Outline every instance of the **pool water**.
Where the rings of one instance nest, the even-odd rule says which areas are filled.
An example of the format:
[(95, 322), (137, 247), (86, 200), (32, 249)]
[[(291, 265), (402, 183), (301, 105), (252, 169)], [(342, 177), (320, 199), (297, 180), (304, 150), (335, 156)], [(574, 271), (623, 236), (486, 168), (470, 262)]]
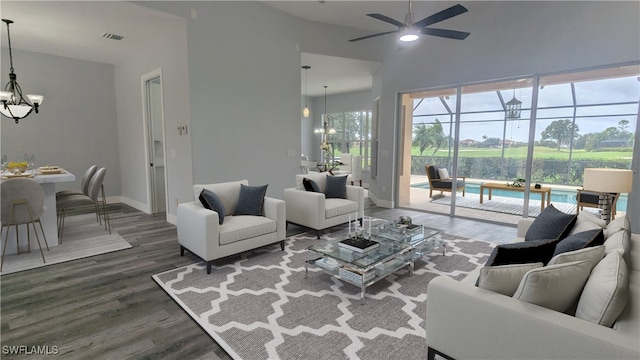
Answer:
[[(570, 204), (577, 204), (576, 197), (577, 192), (574, 190), (552, 189), (551, 196), (551, 202), (565, 203)], [(493, 189), (491, 193), (495, 196), (524, 199), (524, 192), (511, 191), (505, 190), (497, 190)], [(626, 211), (627, 205), (627, 194), (621, 194), (616, 204), (616, 209), (619, 211)], [(465, 188), (467, 193), (478, 194), (480, 193), (480, 183), (466, 183)], [(411, 187), (425, 189), (429, 189), (429, 182), (425, 183), (420, 183), (412, 184)], [(531, 193), (530, 196), (530, 200), (541, 200), (541, 194)], [(488, 195), (488, 191), (485, 191), (485, 195)]]

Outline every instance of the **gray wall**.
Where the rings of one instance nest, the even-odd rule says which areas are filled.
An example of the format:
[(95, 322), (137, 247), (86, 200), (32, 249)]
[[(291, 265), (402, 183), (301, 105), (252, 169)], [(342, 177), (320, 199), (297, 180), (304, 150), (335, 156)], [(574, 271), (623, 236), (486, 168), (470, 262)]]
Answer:
[(426, 37), (418, 42), (415, 47), (399, 51), (393, 37), (386, 39), (386, 50), (381, 69), (374, 77), (373, 97), (380, 96), (381, 109), (380, 120), (380, 145), (378, 178), (370, 184), (370, 196), (381, 206), (395, 206), (394, 190), (396, 173), (395, 163), (397, 140), (397, 93), (414, 90), (535, 74), (541, 74), (623, 62), (640, 60), (640, 2), (513, 2), (465, 2), (469, 12), (447, 22), (447, 27), (472, 32), (465, 41), (445, 40), (433, 37)]
[[(187, 17), (189, 82), (193, 151), (194, 183), (208, 183), (244, 179), (255, 185), (269, 184), (268, 195), (281, 199), (283, 189), (294, 185), (294, 175), (300, 171), (300, 155), (302, 151), (302, 121), (300, 104), (301, 94), (301, 51), (373, 60), (371, 47), (361, 44), (352, 45), (347, 41), (350, 37), (361, 35), (362, 31), (301, 20), (258, 2), (207, 1), (203, 2), (140, 2), (139, 4)], [(197, 18), (191, 18), (191, 8), (197, 12)], [(289, 157), (290, 149), (295, 155)]]
[[(25, 94), (30, 93), (43, 95), (44, 99), (39, 114), (32, 113), (16, 125), (12, 119), (1, 116), (1, 150), (11, 161), (22, 161), (24, 153), (34, 154), (37, 166), (50, 165), (59, 165), (76, 175), (76, 183), (61, 183), (56, 185), (56, 189), (79, 188), (82, 175), (88, 167), (94, 164), (108, 168), (105, 180), (105, 189), (107, 196), (121, 195), (119, 154), (113, 65), (86, 61), (39, 53), (12, 49), (17, 79)], [(9, 53), (7, 48), (2, 48), (2, 70), (1, 79), (3, 86), (8, 81)]]
[[(165, 153), (167, 180), (167, 196), (168, 202), (167, 217), (170, 222), (175, 222), (177, 211), (177, 202), (193, 201), (192, 187), (193, 183), (192, 154), (192, 139), (193, 129), (190, 122), (188, 59), (187, 61), (187, 35), (185, 18), (164, 13), (156, 14), (160, 19), (148, 31), (154, 34), (155, 41), (149, 43), (143, 48), (130, 54), (120, 63), (115, 65), (114, 77), (117, 88), (116, 96), (118, 127), (118, 136), (120, 144), (119, 160), (122, 170), (122, 201), (144, 211), (149, 211), (148, 170), (146, 136), (143, 114), (142, 85), (142, 76), (158, 69), (162, 69), (162, 78), (165, 138), (166, 142)], [(120, 3), (113, 6), (127, 6), (125, 10), (139, 12), (141, 17), (148, 11), (160, 12), (132, 4)], [(177, 126), (187, 125), (190, 132), (186, 135), (178, 135)]]

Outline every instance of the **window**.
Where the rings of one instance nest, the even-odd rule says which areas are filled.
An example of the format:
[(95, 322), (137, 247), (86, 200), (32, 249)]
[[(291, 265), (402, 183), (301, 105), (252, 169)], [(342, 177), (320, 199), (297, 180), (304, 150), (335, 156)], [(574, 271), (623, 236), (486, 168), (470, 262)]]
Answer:
[(371, 160), (371, 128), (372, 114), (371, 110), (358, 111), (335, 113), (329, 114), (329, 124), (330, 128), (335, 129), (335, 134), (329, 134), (328, 139), (332, 147), (332, 158), (338, 160), (341, 153), (349, 153), (353, 156), (361, 155), (363, 158), (363, 170), (367, 171), (370, 170)]

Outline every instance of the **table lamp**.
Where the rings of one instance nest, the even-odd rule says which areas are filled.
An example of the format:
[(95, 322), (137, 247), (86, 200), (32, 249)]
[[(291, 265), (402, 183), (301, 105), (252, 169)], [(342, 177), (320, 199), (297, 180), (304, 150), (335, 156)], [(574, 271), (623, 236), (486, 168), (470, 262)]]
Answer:
[(583, 187), (585, 191), (599, 192), (599, 206), (601, 210), (601, 218), (607, 221), (607, 225), (610, 221), (612, 208), (612, 197), (611, 193), (628, 193), (632, 191), (633, 175), (633, 171), (625, 169), (597, 168), (584, 168), (584, 180)]

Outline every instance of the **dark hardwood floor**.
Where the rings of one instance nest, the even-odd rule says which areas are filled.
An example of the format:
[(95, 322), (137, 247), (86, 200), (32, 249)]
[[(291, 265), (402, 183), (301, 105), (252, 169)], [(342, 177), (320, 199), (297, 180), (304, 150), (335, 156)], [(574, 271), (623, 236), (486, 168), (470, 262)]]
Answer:
[[(111, 227), (134, 247), (129, 249), (1, 276), (1, 357), (6, 359), (37, 358), (94, 359), (224, 359), (231, 358), (150, 278), (153, 274), (200, 261), (188, 252), (180, 258), (175, 226), (165, 222), (165, 214), (149, 215), (122, 204), (111, 204), (110, 209)], [(390, 219), (403, 215), (410, 215), (415, 222), (442, 229), (452, 234), (501, 243), (515, 237), (515, 228), (440, 215), (397, 209), (378, 208), (368, 201), (366, 208), (366, 216)], [(58, 355), (40, 356), (28, 355), (35, 345)], [(289, 226), (287, 236), (308, 230), (297, 226)], [(16, 346), (26, 346), (19, 355), (7, 354)]]

